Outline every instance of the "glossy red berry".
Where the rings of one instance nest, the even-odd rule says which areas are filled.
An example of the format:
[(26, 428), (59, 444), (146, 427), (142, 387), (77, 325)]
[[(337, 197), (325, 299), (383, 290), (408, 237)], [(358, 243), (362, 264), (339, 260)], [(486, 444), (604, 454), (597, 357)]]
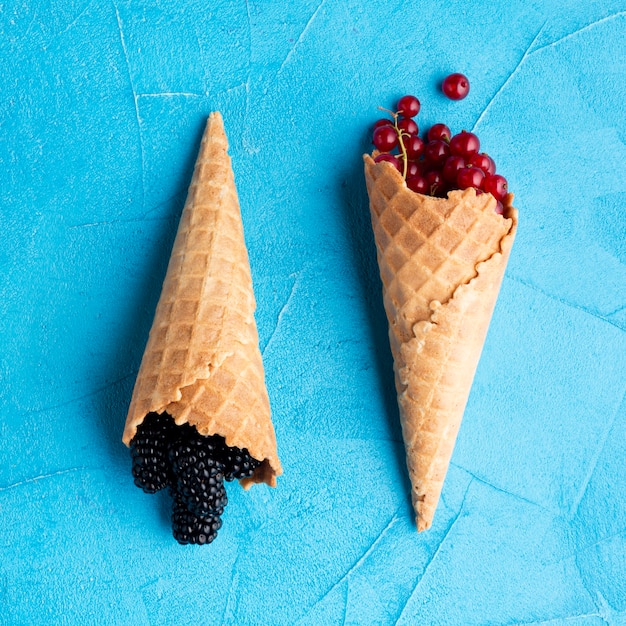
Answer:
[(441, 168), (450, 154), (450, 148), (446, 142), (439, 140), (435, 140), (426, 144), (424, 151), (424, 156), (431, 168), (436, 169)]
[(459, 170), (466, 167), (466, 162), (464, 158), (460, 156), (453, 155), (453, 156), (448, 157), (444, 165), (442, 172), (444, 178), (448, 183), (456, 184), (457, 174)]
[(419, 163), (415, 161), (408, 161), (407, 167), (406, 178), (408, 179), (422, 174), (422, 169)]
[(419, 130), (417, 123), (413, 119), (409, 118), (404, 118), (398, 121), (398, 128), (402, 131), (411, 135), (416, 135)]
[(441, 171), (437, 170), (431, 170), (426, 174), (426, 178), (429, 186), (429, 191), (430, 195), (435, 196), (439, 196), (444, 194), (445, 188), (445, 181)]
[(491, 175), (495, 174), (496, 169), (495, 162), (485, 153), (478, 153), (471, 156), (468, 161), (468, 165), (480, 168), (487, 175)]
[(407, 155), (408, 159), (413, 160), (417, 159), (423, 155), (425, 147), (424, 141), (420, 137), (413, 135), (409, 137), (403, 137), (402, 141), (403, 141)]
[(508, 192), (508, 184), (506, 179), (500, 175), (496, 174), (486, 176), (484, 181), (483, 188), (485, 192), (490, 193), (499, 201), (503, 201)]
[(374, 123), (374, 129), (378, 128), (382, 126), (393, 126), (393, 122), (389, 119), (385, 118), (381, 118)]
[(395, 156), (387, 153), (383, 153), (378, 155), (374, 158), (375, 163), (379, 163), (385, 161), (391, 163), (398, 171), (402, 172), (402, 168), (400, 160)]
[(445, 78), (442, 84), (442, 91), (449, 99), (456, 100), (460, 100), (464, 98), (468, 95), (470, 89), (470, 85), (469, 81), (465, 75), (458, 73), (453, 73)]
[(480, 142), (477, 136), (473, 133), (465, 131), (462, 132), (452, 137), (450, 141), (450, 154), (461, 156), (468, 158), (479, 152), (480, 146)]
[(498, 200), (496, 203), (495, 212), (500, 215), (503, 215), (504, 211), (504, 208), (502, 202)]
[(373, 143), (378, 150), (382, 152), (389, 152), (398, 145), (398, 137), (396, 131), (392, 126), (382, 125), (374, 130), (373, 135)]
[(477, 189), (481, 189), (483, 186), (483, 182), (485, 178), (485, 174), (481, 169), (473, 167), (467, 167), (459, 170), (457, 174), (457, 185), (459, 189), (465, 189), (471, 187)]
[(421, 175), (417, 175), (406, 180), (407, 187), (413, 191), (418, 193), (427, 194), (429, 189), (429, 185), (426, 177)]
[(415, 116), (419, 113), (420, 109), (420, 103), (418, 99), (414, 96), (410, 95), (404, 95), (398, 102), (397, 108), (397, 112), (401, 115), (406, 118), (410, 118)]
[(449, 128), (445, 124), (439, 123), (434, 125), (429, 129), (427, 137), (429, 141), (441, 140), (442, 141), (449, 142), (451, 137), (451, 132)]

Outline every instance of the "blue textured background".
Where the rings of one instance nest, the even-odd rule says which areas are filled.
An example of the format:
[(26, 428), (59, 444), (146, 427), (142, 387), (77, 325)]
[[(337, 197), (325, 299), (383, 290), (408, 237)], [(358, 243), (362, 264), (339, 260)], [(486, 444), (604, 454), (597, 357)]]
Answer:
[[(0, 624), (544, 624), (574, 626), (626, 624), (626, 115), (624, 103), (626, 2), (540, 1), (449, 2), (329, 1), (262, 2), (33, 0), (0, 4), (0, 178), (2, 241), (0, 248)], [(422, 99), (421, 126), (444, 120), (456, 131), (474, 128), (510, 183), (520, 210), (520, 228), (433, 528), (417, 536), (412, 517), (361, 159), (378, 105), (392, 106), (407, 91)], [(129, 454), (120, 439), (130, 395), (154, 311), (206, 115), (221, 110), (229, 136), (258, 303), (257, 319), (284, 473), (275, 491), (259, 485), (246, 494), (233, 484), (222, 531), (210, 547), (181, 547), (171, 538), (167, 495), (147, 496), (132, 484)], [(436, 86), (450, 71), (466, 72), (473, 86), (466, 101), (448, 102)]]

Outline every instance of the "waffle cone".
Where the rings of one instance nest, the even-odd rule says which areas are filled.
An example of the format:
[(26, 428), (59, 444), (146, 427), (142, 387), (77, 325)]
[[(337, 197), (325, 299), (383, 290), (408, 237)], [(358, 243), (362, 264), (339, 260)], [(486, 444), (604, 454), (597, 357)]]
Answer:
[(495, 199), (489, 194), (476, 195), (473, 189), (451, 191), (446, 198), (436, 198), (412, 192), (396, 169), (388, 163), (375, 163), (369, 155), (364, 155), (365, 174), (389, 331), (402, 429), (418, 530), (425, 530), (431, 525), (500, 287), (517, 227), (517, 210), (512, 207), (512, 194), (507, 195), (503, 217), (495, 212)]
[(187, 198), (182, 214), (157, 309), (134, 389), (123, 436), (124, 443), (128, 446), (148, 412), (169, 413), (178, 425), (190, 423), (203, 435), (222, 435), (229, 446), (248, 449), (252, 457), (263, 462), (251, 478), (241, 481), (246, 487), (255, 482), (265, 482), (273, 487), (282, 471), (278, 457), (254, 315), (255, 305), (250, 269), (231, 161), (227, 153), (228, 145), (220, 113), (212, 113), (208, 119)]

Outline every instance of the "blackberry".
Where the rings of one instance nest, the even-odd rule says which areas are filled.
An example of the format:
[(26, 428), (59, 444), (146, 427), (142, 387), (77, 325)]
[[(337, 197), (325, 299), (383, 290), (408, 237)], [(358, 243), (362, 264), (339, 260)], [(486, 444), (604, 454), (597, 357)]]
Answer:
[(218, 530), (222, 527), (222, 521), (219, 515), (216, 514), (205, 517), (198, 517), (187, 509), (179, 494), (174, 494), (174, 501), (172, 519), (172, 528), (174, 538), (181, 544), (196, 544), (201, 545), (210, 543), (216, 538)]
[(154, 493), (169, 485), (171, 481), (171, 474), (168, 456), (168, 449), (174, 434), (175, 425), (171, 417), (167, 414), (149, 413), (137, 429), (137, 433), (131, 442), (132, 472), (136, 485), (148, 493)]
[(215, 459), (216, 453), (216, 437), (202, 437), (192, 428), (193, 432), (183, 431), (179, 439), (170, 446), (169, 458), (175, 478), (177, 494), (190, 512), (199, 517), (206, 517), (222, 513), (227, 503), (227, 497), (224, 485), (223, 465)]
[(261, 462), (252, 457), (246, 448), (242, 449), (235, 447), (224, 446), (224, 450), (221, 456), (221, 460), (224, 466), (224, 479), (228, 481), (250, 477), (259, 466)]

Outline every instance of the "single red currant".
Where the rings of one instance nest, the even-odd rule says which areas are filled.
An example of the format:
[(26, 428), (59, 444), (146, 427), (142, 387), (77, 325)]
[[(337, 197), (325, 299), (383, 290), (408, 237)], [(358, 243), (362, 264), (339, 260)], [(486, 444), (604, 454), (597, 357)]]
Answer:
[(468, 95), (470, 88), (469, 81), (465, 75), (458, 73), (453, 73), (445, 78), (442, 84), (442, 91), (449, 99), (456, 100), (460, 100), (464, 98)]
[(471, 155), (468, 161), (468, 165), (480, 168), (487, 175), (491, 175), (495, 174), (496, 169), (495, 162), (485, 153), (479, 153)]
[(402, 131), (411, 135), (417, 135), (419, 130), (417, 123), (413, 119), (409, 118), (402, 118), (398, 123), (398, 128)]
[(375, 129), (381, 126), (393, 126), (393, 124), (392, 120), (385, 118), (381, 118), (374, 123), (374, 129)]
[(444, 179), (449, 183), (456, 184), (457, 174), (459, 170), (466, 167), (466, 162), (464, 158), (460, 156), (454, 156), (448, 157), (445, 163), (442, 171)]
[(481, 189), (483, 186), (483, 182), (485, 178), (485, 174), (481, 169), (474, 167), (466, 167), (459, 170), (457, 174), (457, 184), (460, 190), (472, 187), (476, 189)]
[(446, 142), (439, 140), (435, 140), (426, 144), (424, 151), (425, 158), (430, 166), (436, 169), (442, 167), (446, 160), (450, 154), (450, 148)]
[(435, 196), (443, 195), (445, 191), (445, 183), (444, 178), (441, 171), (437, 170), (430, 170), (426, 175), (427, 183), (428, 181), (430, 195)]
[(382, 152), (389, 152), (398, 145), (398, 137), (396, 131), (392, 126), (382, 125), (374, 130), (373, 135), (373, 143), (378, 150)]
[(418, 99), (414, 96), (410, 95), (404, 95), (398, 102), (397, 108), (397, 112), (401, 115), (406, 118), (410, 118), (415, 116), (419, 113), (420, 109), (420, 103)]
[(415, 161), (408, 161), (406, 177), (408, 181), (408, 179), (422, 174), (422, 169), (419, 163)]
[(374, 158), (375, 163), (379, 163), (385, 161), (391, 163), (398, 171), (402, 172), (402, 166), (400, 160), (396, 156), (386, 153), (381, 153)]
[(417, 175), (406, 180), (407, 187), (413, 191), (419, 193), (423, 194), (427, 194), (429, 189), (429, 185), (426, 177), (421, 175)]
[(484, 181), (483, 188), (485, 192), (490, 193), (499, 201), (503, 201), (508, 192), (508, 182), (503, 176), (497, 174), (486, 176)]
[(434, 125), (429, 129), (427, 137), (429, 141), (441, 140), (449, 143), (451, 136), (451, 132), (449, 128), (445, 124), (439, 123)]
[(423, 140), (417, 136), (413, 135), (409, 137), (403, 137), (402, 140), (404, 144), (408, 159), (417, 159), (423, 155), (424, 151), (425, 145)]
[(469, 158), (472, 155), (478, 153), (480, 148), (480, 142), (477, 136), (473, 132), (462, 131), (462, 132), (452, 137), (450, 141), (450, 154), (461, 156)]
[(496, 203), (495, 212), (500, 215), (503, 215), (504, 213), (504, 208), (502, 202), (498, 200)]

